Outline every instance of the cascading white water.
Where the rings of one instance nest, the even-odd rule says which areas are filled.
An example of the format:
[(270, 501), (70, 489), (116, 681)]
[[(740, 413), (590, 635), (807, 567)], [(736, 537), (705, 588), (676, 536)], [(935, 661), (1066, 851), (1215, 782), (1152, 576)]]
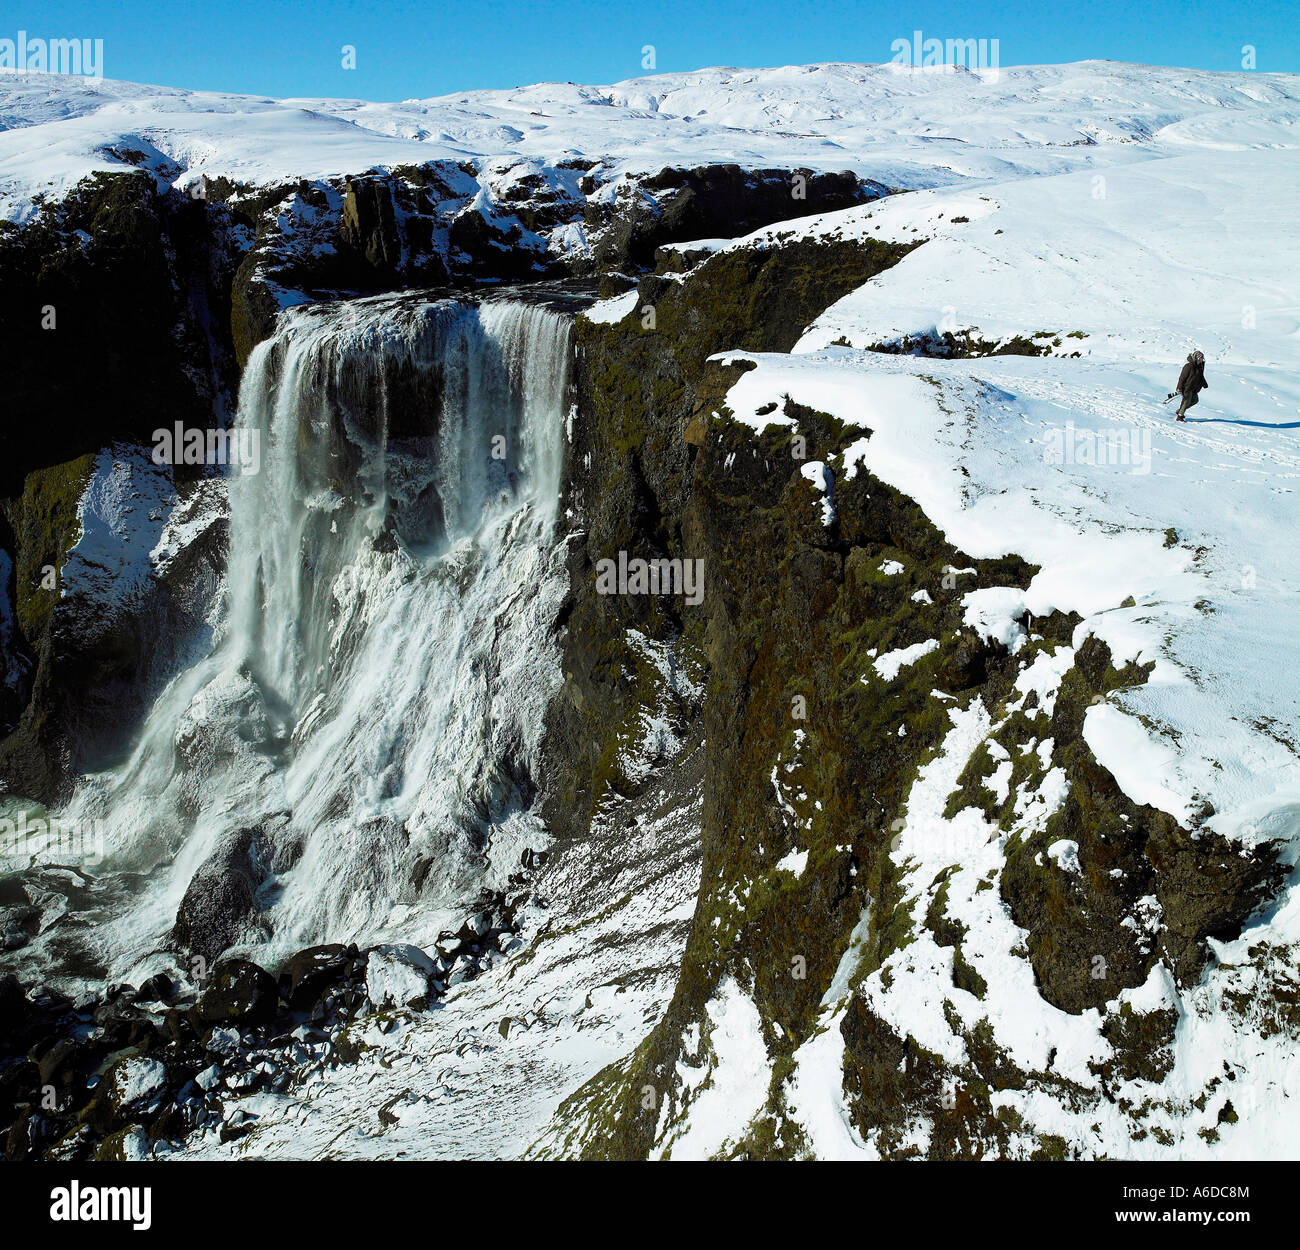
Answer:
[(261, 932), (248, 942), (263, 963), (315, 941), (431, 940), (483, 885), (497, 886), (545, 836), (528, 808), (544, 710), (560, 681), (552, 628), (565, 589), (564, 563), (552, 544), (568, 387), (569, 321), (546, 308), (507, 300), (479, 305), (385, 298), (290, 311), (247, 363), (237, 421), (260, 438), (260, 472), (232, 478), (228, 604), (224, 632), (210, 657), (176, 678), (158, 700), (128, 765), (82, 783), (68, 816), (105, 819), (109, 870), (148, 875), (121, 913), (103, 916), (96, 939), (114, 976), (137, 970), (160, 953), (193, 872), (231, 830), (253, 825), (263, 831), (272, 878), (259, 894)]

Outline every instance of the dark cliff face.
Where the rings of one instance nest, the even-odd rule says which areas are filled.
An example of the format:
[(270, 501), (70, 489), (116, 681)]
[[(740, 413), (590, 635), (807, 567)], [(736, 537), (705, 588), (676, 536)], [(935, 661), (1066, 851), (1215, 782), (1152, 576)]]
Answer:
[(594, 256), (594, 269), (632, 273), (652, 267), (657, 247), (701, 239), (738, 237), (791, 218), (849, 208), (886, 192), (875, 183), (864, 183), (851, 173), (816, 173), (807, 169), (746, 170), (736, 165), (713, 165), (688, 170), (669, 168), (630, 187), (614, 206), (594, 205), (587, 210), (588, 225), (604, 228)]
[(119, 761), (162, 684), (193, 659), (209, 634), (207, 616), (225, 573), (228, 531), (221, 483), (186, 478), (176, 483), (177, 511), (187, 516), (191, 529), (185, 546), (154, 576), (120, 599), (61, 590), (68, 553), (81, 536), (76, 507), (96, 468), (96, 457), (90, 455), (29, 474), (21, 497), (0, 501), (0, 512), (12, 526), (16, 553), (11, 602), (15, 603), (16, 639), (26, 678), (11, 700), (0, 746), (0, 775), (12, 793), (50, 806), (66, 799), (74, 776)]
[[(158, 587), (152, 604), (135, 604), (109, 627), (86, 630), (76, 616), (83, 606), (62, 597), (64, 563), (80, 535), (77, 508), (99, 453), (110, 447), (151, 447), (153, 431), (177, 423), (204, 429), (229, 420), (238, 377), (230, 329), (232, 284), (244, 240), (237, 220), (220, 206), (159, 190), (150, 174), (128, 173), (90, 177), (63, 201), (45, 207), (27, 227), (0, 230), (0, 332), (6, 345), (6, 381), (14, 397), (13, 418), (0, 431), (0, 503), (13, 570), (10, 594), (18, 627), (12, 644), (27, 677), (18, 690), (9, 692), (5, 722), (12, 735), (0, 741), (0, 774), (14, 792), (47, 803), (64, 796), (71, 773), (92, 761), (141, 714), (160, 644), (154, 628), (185, 631), (193, 588)], [(221, 564), (223, 536), (214, 533), (206, 555)], [(178, 483), (185, 492), (197, 485), (195, 472), (181, 468)], [(198, 576), (212, 584), (218, 575), (205, 567)], [(185, 563), (204, 563), (198, 547)]]
[(635, 311), (619, 325), (578, 324), (576, 376), (579, 402), (566, 468), (566, 507), (582, 520), (583, 540), (571, 552), (572, 594), (566, 609), (565, 685), (548, 718), (548, 748), (558, 782), (547, 805), (547, 818), (557, 829), (581, 831), (607, 786), (624, 793), (630, 782), (618, 772), (618, 742), (648, 696), (635, 677), (638, 661), (623, 632), (632, 626), (661, 641), (683, 636), (696, 649), (704, 643), (703, 614), (669, 597), (601, 595), (595, 591), (596, 564), (623, 551), (631, 558), (693, 558), (684, 527), (696, 459), (713, 413), (740, 371), (708, 360), (722, 350), (788, 351), (811, 320), (830, 303), (895, 262), (908, 249), (874, 242), (866, 244), (821, 244), (726, 253), (706, 261), (686, 284), (650, 275), (640, 281)]
[[(656, 249), (668, 243), (713, 236), (733, 237), (794, 216), (831, 211), (864, 202), (884, 190), (849, 173), (819, 174), (806, 170), (748, 170), (728, 165), (689, 170), (668, 168), (654, 175), (622, 181), (611, 200), (601, 196), (596, 162), (573, 159), (546, 172), (513, 177), (497, 191), (487, 170), (444, 162), (348, 177), (339, 184), (306, 184), (247, 193), (234, 188), (212, 188), (256, 230), (256, 241), (235, 279), (234, 339), (241, 363), (274, 322), (279, 292), (317, 297), (328, 291), (372, 292), (449, 284), (458, 287), (570, 277), (636, 276), (654, 267)], [(553, 251), (546, 233), (557, 228), (580, 226), (590, 244), (590, 255)]]
[(201, 203), (157, 192), (153, 178), (139, 173), (90, 178), (65, 200), (48, 208), (27, 228), (0, 227), (0, 336), (4, 341), (11, 417), (0, 431), (0, 498), (19, 495), (25, 475), (103, 448), (116, 438), (146, 441), (153, 429), (180, 421), (209, 423), (233, 384), (228, 302), (236, 250), (226, 219)]

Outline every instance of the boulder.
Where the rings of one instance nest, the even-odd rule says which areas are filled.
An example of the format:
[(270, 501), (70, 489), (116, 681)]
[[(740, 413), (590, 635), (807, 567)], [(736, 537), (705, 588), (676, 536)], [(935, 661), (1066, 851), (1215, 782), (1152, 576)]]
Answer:
[(123, 1016), (106, 1020), (101, 1026), (103, 1043), (115, 1049), (131, 1048), (142, 1052), (153, 1049), (163, 1040), (162, 1036), (150, 1020)]
[(4, 1141), (4, 1156), (11, 1162), (36, 1158), (47, 1133), (47, 1122), (32, 1108), (27, 1108), (9, 1129)]
[(145, 981), (134, 996), (134, 1002), (157, 1002), (170, 1005), (175, 996), (175, 987), (170, 977), (165, 973), (159, 972)]
[(166, 1042), (185, 1047), (194, 1041), (194, 1029), (186, 1013), (178, 1007), (172, 1007), (166, 1013), (161, 1029), (161, 1034)]
[(438, 966), (425, 952), (414, 946), (402, 944), (390, 944), (376, 947), (369, 952), (366, 971), (367, 994), (371, 1002), (379, 1009), (408, 1006), (419, 1009), (428, 1006), (430, 978)]
[(152, 1158), (152, 1143), (146, 1130), (136, 1125), (131, 1125), (110, 1134), (101, 1141), (95, 1152), (95, 1160), (101, 1162), (132, 1162)]
[(106, 1073), (103, 1080), (103, 1095), (111, 1106), (115, 1120), (119, 1122), (143, 1115), (156, 1113), (161, 1107), (168, 1082), (167, 1068), (161, 1061), (132, 1054), (119, 1060)]
[(11, 878), (11, 888), (7, 890), (0, 889), (0, 950), (21, 950), (39, 931), (43, 914), (41, 908), (31, 903), (26, 892)]
[(329, 944), (306, 949), (295, 954), (285, 964), (280, 975), (280, 988), (282, 996), (293, 1011), (308, 1011), (335, 985), (359, 976), (364, 965), (355, 946)]
[(216, 960), (238, 939), (245, 927), (256, 915), (255, 893), (266, 878), (261, 831), (253, 828), (242, 828), (226, 836), (217, 848), (203, 863), (192, 878), (179, 907), (173, 935), (182, 946), (210, 961)]
[(66, 1038), (57, 1041), (37, 1059), (40, 1085), (53, 1086), (58, 1090), (78, 1083), (90, 1061), (88, 1048), (74, 1039)]
[(275, 1015), (279, 1002), (278, 990), (275, 981), (263, 969), (245, 960), (231, 959), (217, 964), (211, 983), (188, 1013), (188, 1019), (200, 1036), (205, 1036), (218, 1026), (255, 1027), (269, 1022)]
[(102, 1027), (117, 1020), (134, 1018), (137, 1014), (132, 1006), (136, 991), (130, 985), (108, 985), (104, 998), (91, 1009), (91, 1017), (94, 1023)]
[(489, 933), (493, 926), (491, 912), (485, 909), (477, 912), (466, 918), (462, 930), (475, 937), (481, 937)]

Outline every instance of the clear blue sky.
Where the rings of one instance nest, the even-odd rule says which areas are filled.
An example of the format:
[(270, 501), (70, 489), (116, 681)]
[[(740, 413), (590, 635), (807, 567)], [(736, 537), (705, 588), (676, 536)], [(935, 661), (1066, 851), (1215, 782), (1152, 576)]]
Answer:
[[(1013, 65), (1097, 58), (1216, 69), (1240, 69), (1243, 44), (1255, 46), (1257, 70), (1300, 70), (1300, 4), (1295, 0), (1136, 0), (1090, 4), (1082, 0), (987, 3), (983, 0), (905, 5), (839, 0), (473, 0), (205, 0), (102, 0), (98, 3), (0, 0), (0, 38), (103, 38), (105, 76), (147, 83), (284, 96), (311, 95), (391, 100), (549, 80), (606, 83), (642, 74), (642, 46), (654, 44), (658, 71), (678, 71), (713, 65), (768, 66), (829, 60), (877, 62), (890, 60), (890, 43), (920, 28), (926, 37), (999, 39), (999, 64)], [(341, 68), (342, 46), (356, 47), (356, 69)]]

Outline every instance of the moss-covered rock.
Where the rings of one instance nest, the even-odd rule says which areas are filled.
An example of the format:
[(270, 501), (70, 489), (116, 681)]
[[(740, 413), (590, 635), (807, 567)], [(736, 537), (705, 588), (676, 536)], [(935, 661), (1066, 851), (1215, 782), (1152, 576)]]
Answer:
[(279, 1001), (277, 984), (271, 976), (255, 964), (240, 958), (221, 961), (213, 971), (210, 983), (188, 1014), (190, 1022), (199, 1036), (204, 1036), (215, 1027), (250, 1028), (267, 1022), (275, 1015)]

